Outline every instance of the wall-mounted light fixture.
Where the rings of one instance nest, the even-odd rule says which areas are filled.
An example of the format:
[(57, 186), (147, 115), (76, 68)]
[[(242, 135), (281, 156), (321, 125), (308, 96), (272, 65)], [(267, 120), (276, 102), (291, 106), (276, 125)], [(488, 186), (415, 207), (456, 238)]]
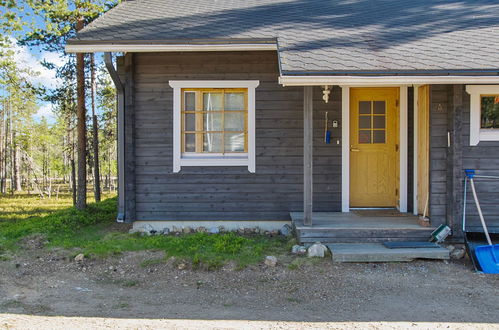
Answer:
[(328, 103), (330, 94), (331, 92), (330, 87), (332, 86), (326, 85), (322, 87), (324, 88), (323, 92), (323, 97), (322, 97), (325, 103)]

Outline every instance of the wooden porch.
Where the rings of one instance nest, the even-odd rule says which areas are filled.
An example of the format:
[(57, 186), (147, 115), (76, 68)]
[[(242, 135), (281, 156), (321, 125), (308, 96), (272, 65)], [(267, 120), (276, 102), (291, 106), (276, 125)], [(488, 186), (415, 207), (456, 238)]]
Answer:
[(297, 237), (301, 244), (312, 243), (318, 241), (322, 243), (376, 243), (392, 241), (425, 241), (429, 240), (431, 232), (436, 228), (422, 226), (418, 224), (418, 217), (405, 213), (369, 211), (353, 211), (348, 213), (336, 212), (316, 212), (312, 213), (312, 225), (304, 225), (302, 212), (294, 212), (290, 213), (293, 225), (296, 231)]

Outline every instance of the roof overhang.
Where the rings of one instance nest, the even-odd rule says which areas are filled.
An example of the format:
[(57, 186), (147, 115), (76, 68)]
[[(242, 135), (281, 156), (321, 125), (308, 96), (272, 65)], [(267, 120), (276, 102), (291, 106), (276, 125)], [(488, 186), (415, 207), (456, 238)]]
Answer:
[(329, 85), (352, 86), (376, 86), (399, 85), (412, 85), (435, 84), (499, 84), (499, 75), (485, 75), (481, 76), (477, 75), (432, 75), (394, 76), (385, 75), (383, 76), (279, 76), (279, 83), (284, 86), (306, 86)]
[(108, 52), (185, 52), (208, 51), (273, 51), (277, 50), (277, 44), (276, 40), (209, 40), (192, 40), (180, 42), (167, 42), (163, 41), (159, 42), (154, 41), (134, 42), (88, 42), (76, 40), (70, 40), (65, 47), (66, 53), (85, 53)]

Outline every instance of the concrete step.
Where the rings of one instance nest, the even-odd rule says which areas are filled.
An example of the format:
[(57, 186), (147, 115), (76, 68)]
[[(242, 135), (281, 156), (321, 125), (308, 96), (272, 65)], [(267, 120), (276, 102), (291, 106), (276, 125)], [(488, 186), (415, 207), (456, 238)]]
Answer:
[(333, 262), (402, 262), (411, 261), (415, 259), (449, 259), (449, 250), (441, 247), (437, 248), (408, 248), (392, 249), (386, 248), (382, 243), (334, 243), (332, 244), (325, 244), (331, 252)]

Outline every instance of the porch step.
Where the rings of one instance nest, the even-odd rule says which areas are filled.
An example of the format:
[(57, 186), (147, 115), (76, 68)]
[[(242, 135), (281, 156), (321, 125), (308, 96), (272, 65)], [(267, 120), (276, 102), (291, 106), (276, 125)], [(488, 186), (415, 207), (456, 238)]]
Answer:
[(324, 243), (379, 243), (395, 241), (424, 241), (429, 240), (434, 229), (429, 227), (411, 228), (328, 228), (296, 226), (296, 234), (298, 239), (301, 244), (313, 243), (317, 241)]
[(295, 228), (298, 240), (302, 244), (313, 243), (317, 241), (324, 243), (380, 243), (394, 241), (426, 241), (430, 239), (431, 233), (435, 228), (419, 226), (418, 221), (418, 217), (405, 213), (396, 213), (392, 211), (387, 215), (383, 212), (370, 210), (367, 214), (356, 212), (345, 213), (337, 212), (314, 212), (312, 215), (312, 226), (305, 226), (303, 223), (303, 213), (299, 212), (293, 212), (290, 214)]
[(441, 247), (437, 248), (408, 248), (392, 249), (386, 248), (382, 243), (362, 243), (358, 244), (348, 243), (344, 244), (340, 243), (336, 243), (332, 244), (325, 244), (331, 252), (333, 262), (404, 262), (411, 261), (415, 259), (449, 259), (449, 250)]

